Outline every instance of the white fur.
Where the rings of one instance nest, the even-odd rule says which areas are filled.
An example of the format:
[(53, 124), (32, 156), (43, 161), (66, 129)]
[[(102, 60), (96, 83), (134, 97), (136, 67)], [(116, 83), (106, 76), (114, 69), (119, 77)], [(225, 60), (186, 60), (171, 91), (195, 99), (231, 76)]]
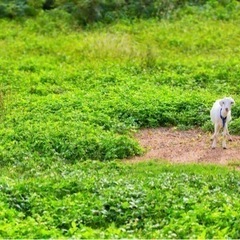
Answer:
[[(221, 128), (223, 128), (223, 134), (222, 146), (225, 150), (226, 148), (226, 137), (227, 135), (230, 137), (230, 141), (231, 139), (228, 129), (228, 124), (231, 120), (231, 110), (232, 104), (233, 106), (235, 102), (234, 102), (233, 98), (229, 97), (225, 97), (225, 98), (218, 100), (214, 103), (212, 108), (210, 112), (210, 116), (212, 121), (214, 125), (214, 133), (211, 139), (213, 140), (212, 147), (213, 149), (216, 148), (217, 140), (218, 135)], [(227, 117), (226, 120), (225, 126), (223, 127), (223, 122), (220, 116), (220, 113), (222, 117)]]

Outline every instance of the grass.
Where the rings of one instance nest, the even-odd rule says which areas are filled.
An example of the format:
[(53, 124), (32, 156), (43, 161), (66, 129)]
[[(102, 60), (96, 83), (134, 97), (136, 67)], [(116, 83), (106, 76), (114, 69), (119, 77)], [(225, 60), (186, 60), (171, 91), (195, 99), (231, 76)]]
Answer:
[(233, 160), (229, 162), (228, 165), (229, 166), (239, 168), (240, 166), (240, 161), (238, 160)]
[(233, 133), (238, 134), (240, 125), (239, 84), (239, 39), (240, 32), (236, 27), (239, 23), (238, 14), (221, 20), (191, 13), (173, 20), (144, 20), (122, 21), (108, 25), (96, 25), (86, 29), (70, 25), (64, 18), (57, 21), (46, 13), (40, 15), (35, 19), (29, 19), (19, 22), (0, 19), (0, 90), (1, 94), (0, 151), (1, 174), (0, 181), (0, 237), (5, 238), (202, 238), (239, 238), (239, 172), (227, 168), (214, 166), (161, 164), (153, 162), (134, 165), (123, 164), (115, 161), (143, 153), (143, 151), (131, 134), (143, 127), (174, 126), (178, 128), (200, 127), (207, 131), (212, 127), (209, 120), (209, 111), (214, 100), (229, 94), (237, 101), (233, 111), (233, 121), (230, 127)]

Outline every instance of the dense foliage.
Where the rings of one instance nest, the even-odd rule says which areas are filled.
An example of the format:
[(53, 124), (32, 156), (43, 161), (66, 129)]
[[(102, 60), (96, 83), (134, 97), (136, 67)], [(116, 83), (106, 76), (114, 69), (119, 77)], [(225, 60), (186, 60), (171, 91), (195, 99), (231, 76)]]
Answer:
[[(165, 164), (148, 164), (129, 166), (107, 161), (125, 158), (139, 154), (143, 151), (133, 137), (133, 133), (140, 128), (164, 126), (182, 129), (200, 127), (207, 131), (212, 129), (208, 114), (214, 100), (230, 94), (236, 101), (233, 111), (233, 121), (230, 127), (231, 133), (239, 133), (240, 119), (239, 91), (240, 87), (239, 55), (240, 51), (239, 6), (236, 1), (206, 1), (199, 7), (193, 0), (191, 5), (186, 5), (187, 1), (169, 15), (169, 19), (140, 19), (145, 16), (135, 17), (119, 17), (120, 21), (109, 24), (94, 24), (83, 29), (78, 23), (87, 23), (91, 20), (76, 20), (71, 12), (72, 4), (66, 12), (65, 1), (0, 1), (0, 16), (13, 18), (4, 18), (0, 20), (0, 160), (1, 167), (0, 188), (0, 237), (5, 238), (137, 238), (239, 238), (239, 187), (240, 177), (238, 172), (215, 167), (187, 166), (172, 166)], [(35, 17), (18, 19), (18, 11), (24, 9)], [(94, 1), (103, 4), (114, 4), (114, 1)], [(130, 4), (134, 1), (119, 1), (119, 4)], [(109, 23), (103, 13), (101, 21)], [(172, 1), (160, 1), (168, 5)], [(14, 15), (7, 14), (12, 8)], [(129, 12), (127, 7), (122, 10)], [(93, 1), (83, 1), (87, 4)], [(173, 1), (177, 4), (183, 1)], [(23, 11), (22, 16), (28, 15)]]
[(27, 164), (12, 168), (10, 172), (4, 168), (0, 180), (0, 198), (1, 202), (0, 209), (0, 237), (5, 238), (61, 238), (66, 237), (81, 238), (169, 238), (173, 239), (194, 238), (206, 239), (240, 238), (240, 205), (239, 201), (240, 193), (239, 183), (240, 177), (239, 172), (229, 171), (223, 168), (211, 166), (207, 167), (195, 166), (174, 166), (156, 163), (142, 164), (131, 166), (120, 164), (115, 162), (105, 163), (90, 161), (73, 165), (58, 163), (47, 164), (43, 158), (38, 165), (31, 161)]
[(132, 0), (0, 0), (0, 17), (6, 18), (32, 17), (37, 15), (42, 11), (47, 11), (54, 14), (57, 11), (62, 11), (68, 14), (72, 18), (82, 25), (90, 24), (98, 21), (109, 23), (121, 19), (152, 18), (170, 18), (178, 16), (179, 10), (186, 8), (189, 9), (188, 6), (192, 6), (201, 7), (201, 12), (209, 13), (209, 9), (213, 14), (211, 15), (220, 19), (225, 19), (233, 16), (238, 5), (237, 0), (219, 0), (221, 1), (213, 0), (142, 0), (138, 1)]

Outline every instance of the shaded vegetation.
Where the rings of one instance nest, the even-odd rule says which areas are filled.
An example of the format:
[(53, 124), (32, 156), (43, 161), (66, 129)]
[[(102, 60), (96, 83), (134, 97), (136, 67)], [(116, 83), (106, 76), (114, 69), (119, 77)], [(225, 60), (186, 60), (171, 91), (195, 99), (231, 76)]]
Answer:
[(38, 15), (42, 11), (47, 11), (54, 14), (57, 11), (63, 11), (71, 16), (77, 22), (82, 25), (90, 24), (96, 22), (110, 23), (117, 20), (121, 19), (152, 18), (156, 18), (160, 19), (165, 18), (174, 18), (178, 16), (180, 10), (184, 9), (188, 12), (192, 12), (191, 7), (200, 7), (199, 12), (203, 12), (219, 19), (227, 19), (236, 14), (236, 8), (239, 8), (238, 2), (234, 0), (223, 0), (219, 1), (213, 0), (202, 0), (198, 1), (194, 0), (153, 0), (155, 1), (145, 0), (138, 1), (130, 0), (77, 0), (43, 0), (39, 1), (35, 0), (0, 0), (0, 17), (5, 18), (33, 17)]

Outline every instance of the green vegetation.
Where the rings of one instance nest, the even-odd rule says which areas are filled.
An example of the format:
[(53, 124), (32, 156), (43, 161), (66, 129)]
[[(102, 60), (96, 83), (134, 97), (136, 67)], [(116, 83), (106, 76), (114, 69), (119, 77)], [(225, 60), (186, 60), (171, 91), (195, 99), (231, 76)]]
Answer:
[(4, 170), (1, 176), (1, 196), (0, 235), (4, 238), (56, 238), (60, 237), (93, 238), (215, 238), (240, 238), (240, 205), (239, 201), (240, 191), (239, 185), (240, 173), (214, 166), (174, 166), (152, 162), (139, 164), (132, 166), (120, 164), (115, 162), (103, 163), (96, 161), (88, 161), (72, 165), (53, 162), (47, 166), (43, 159), (36, 169), (36, 162), (31, 161), (24, 165), (12, 168), (11, 172)]
[[(37, 156), (51, 157), (71, 161), (83, 159), (96, 159), (107, 160), (126, 157), (141, 153), (141, 149), (131, 137), (131, 131), (140, 127), (173, 126), (184, 128), (199, 126), (207, 130), (211, 129), (209, 118), (209, 110), (214, 100), (225, 95), (232, 95), (238, 104), (239, 84), (239, 39), (240, 31), (236, 26), (239, 20), (221, 21), (198, 18), (198, 15), (189, 15), (173, 22), (149, 20), (145, 21), (139, 20), (133, 24), (126, 22), (85, 30), (72, 30), (63, 15), (62, 20), (57, 21), (44, 14), (37, 19), (29, 19), (21, 23), (17, 22), (1, 21), (0, 79), (4, 105), (0, 134), (0, 159), (2, 164), (17, 162)], [(234, 120), (232, 132), (239, 132), (239, 118), (240, 108), (237, 103), (233, 113)]]
[(27, 17), (34, 17), (38, 15), (43, 11), (52, 14), (59, 11), (63, 12), (82, 25), (86, 25), (98, 22), (110, 23), (122, 19), (126, 19), (130, 20), (142, 18), (146, 19), (151, 18), (155, 18), (159, 19), (166, 18), (171, 19), (181, 14), (182, 9), (186, 9), (188, 13), (192, 11), (192, 8), (209, 16), (219, 19), (226, 19), (233, 18), (238, 11), (238, 2), (235, 0), (187, 0), (142, 0), (138, 1), (132, 0), (0, 0), (0, 17), (3, 18), (17, 19)]
[[(144, 151), (132, 136), (134, 132), (142, 127), (175, 126), (182, 129), (200, 127), (207, 131), (213, 129), (209, 120), (209, 110), (216, 99), (230, 94), (236, 101), (233, 111), (233, 121), (230, 127), (231, 132), (236, 134), (240, 131), (239, 76), (240, 31), (238, 27), (240, 20), (239, 3), (235, 1), (203, 1), (201, 5), (185, 1), (180, 7), (176, 2), (169, 16), (149, 15), (156, 18), (143, 19), (144, 14), (135, 18), (127, 14), (113, 19), (119, 21), (107, 21), (104, 17), (88, 26), (88, 20), (82, 22), (69, 12), (59, 6), (53, 6), (47, 11), (41, 11), (44, 1), (23, 1), (18, 10), (30, 2), (36, 11), (32, 18), (4, 15), (5, 8), (22, 1), (1, 1), (0, 14), (4, 18), (0, 20), (0, 150), (1, 177), (0, 182), (0, 238), (48, 238), (52, 237), (109, 238), (239, 238), (239, 186), (240, 178), (239, 173), (225, 168), (196, 166), (175, 166), (151, 163), (132, 166), (116, 163), (116, 160), (140, 154)], [(232, 167), (238, 167), (233, 158)]]

